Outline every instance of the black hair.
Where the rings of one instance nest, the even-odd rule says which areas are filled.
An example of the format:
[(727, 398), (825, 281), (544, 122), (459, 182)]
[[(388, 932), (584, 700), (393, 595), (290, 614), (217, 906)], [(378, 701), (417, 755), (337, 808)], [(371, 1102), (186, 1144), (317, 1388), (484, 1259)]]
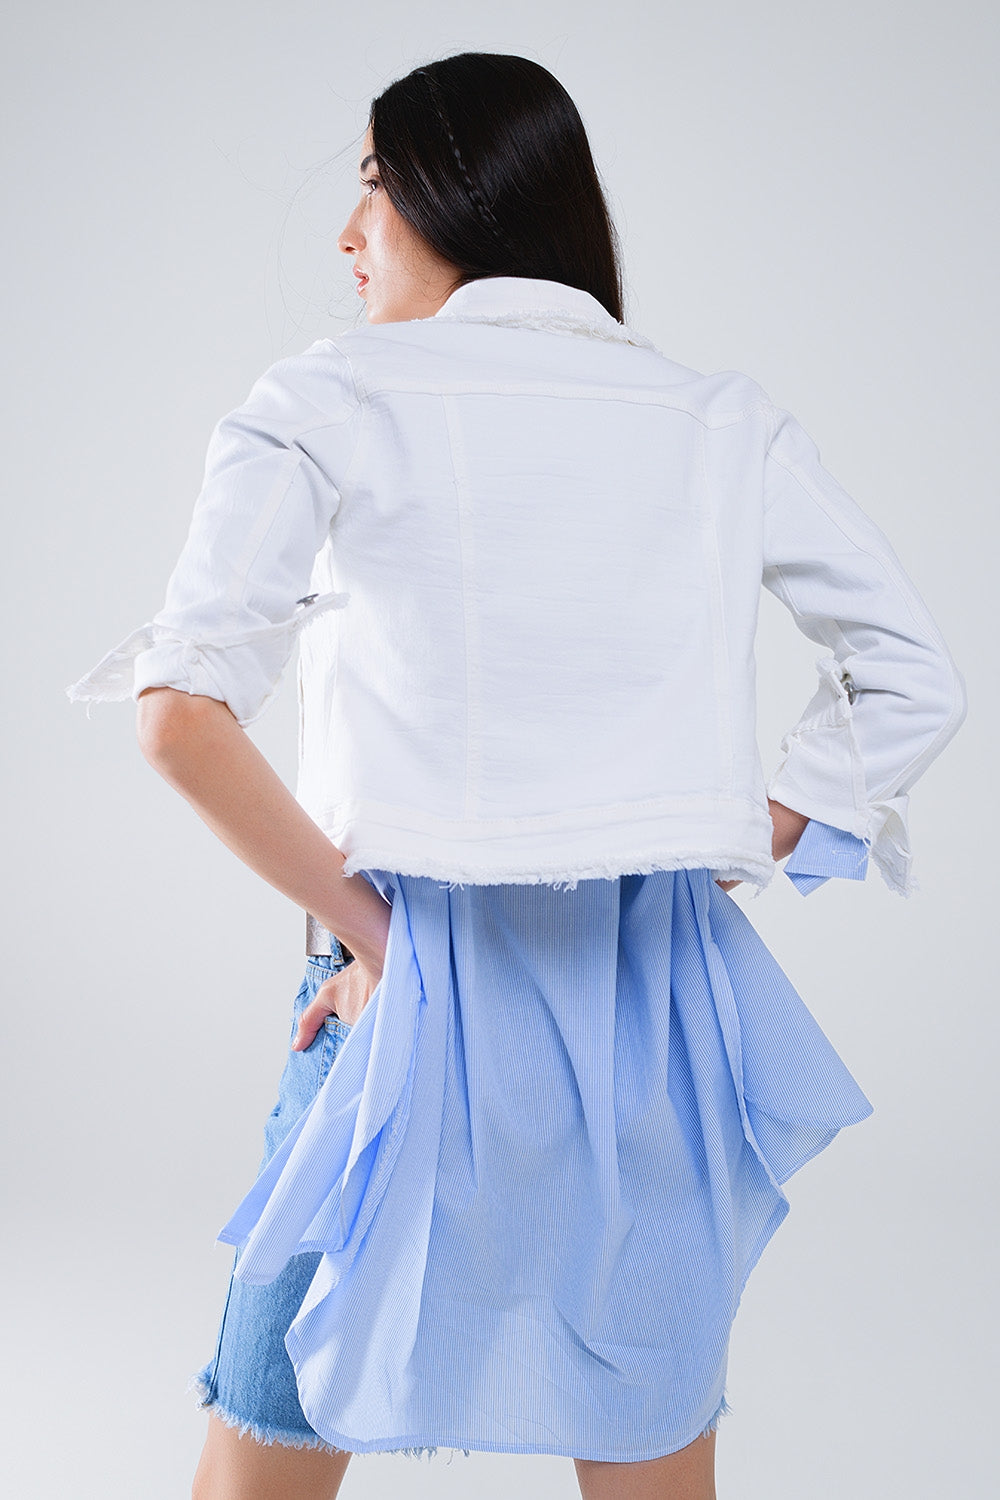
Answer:
[(458, 269), (457, 285), (492, 276), (515, 276), (553, 280), (591, 293), (619, 322), (624, 322), (620, 246), (579, 111), (559, 81), (540, 64), (516, 55), (466, 52), (420, 66), (388, 87), (371, 102), (369, 122), (381, 185), (396, 209), (436, 252)]

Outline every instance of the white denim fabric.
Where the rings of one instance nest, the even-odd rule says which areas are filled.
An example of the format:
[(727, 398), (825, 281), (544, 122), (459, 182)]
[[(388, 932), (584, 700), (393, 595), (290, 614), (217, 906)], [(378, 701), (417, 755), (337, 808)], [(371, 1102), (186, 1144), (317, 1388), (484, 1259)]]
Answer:
[[(225, 701), (242, 726), (253, 724), (272, 698), (299, 642), (299, 801), (346, 857), (345, 875), (372, 868), (470, 883), (553, 883), (696, 866), (764, 888), (774, 874), (767, 796), (863, 841), (891, 890), (913, 891), (907, 793), (966, 717), (966, 685), (934, 621), (883, 532), (823, 467), (813, 439), (749, 377), (733, 370), (706, 375), (676, 363), (581, 290), (544, 280), (499, 276), (464, 285), (430, 318), (356, 328), (275, 362), (213, 432), (188, 538), (167, 587), (165, 607), (66, 691), (75, 699), (125, 699), (158, 684)], [(818, 683), (766, 781), (757, 746), (754, 643), (761, 585), (782, 601), (803, 634), (826, 649), (816, 662)]]

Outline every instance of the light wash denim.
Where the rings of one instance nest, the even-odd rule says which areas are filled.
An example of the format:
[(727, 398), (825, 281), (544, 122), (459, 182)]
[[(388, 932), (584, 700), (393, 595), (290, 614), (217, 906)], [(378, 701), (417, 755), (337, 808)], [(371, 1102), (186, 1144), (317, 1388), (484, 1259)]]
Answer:
[[(277, 1279), (266, 1286), (250, 1286), (231, 1276), (213, 1358), (192, 1377), (191, 1387), (198, 1392), (200, 1407), (209, 1409), (226, 1423), (264, 1443), (278, 1442), (291, 1447), (314, 1447), (337, 1451), (317, 1435), (304, 1416), (299, 1402), (294, 1371), (284, 1345), (285, 1334), (299, 1309), (322, 1255), (318, 1252), (294, 1256)], [(279, 1087), (279, 1098), (265, 1125), (265, 1146), (260, 1171), (323, 1085), (351, 1028), (347, 1023), (331, 1015), (305, 1052), (289, 1051)], [(290, 1042), (294, 1040), (302, 1012), (311, 1003), (323, 981), (349, 964), (336, 938), (330, 934), (330, 956), (311, 956), (293, 1007)]]

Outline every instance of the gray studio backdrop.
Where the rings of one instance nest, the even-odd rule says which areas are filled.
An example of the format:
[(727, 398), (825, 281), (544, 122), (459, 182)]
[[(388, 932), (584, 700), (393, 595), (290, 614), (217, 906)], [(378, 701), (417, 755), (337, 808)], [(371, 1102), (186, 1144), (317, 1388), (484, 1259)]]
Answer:
[[(353, 325), (361, 311), (337, 236), (355, 200), (358, 153), (371, 95), (420, 62), (464, 49), (522, 53), (555, 71), (582, 108), (625, 245), (629, 320), (685, 365), (746, 370), (815, 437), (826, 465), (888, 533), (967, 676), (969, 720), (911, 796), (917, 895), (894, 896), (873, 867), (866, 883), (834, 882), (803, 899), (781, 872), (760, 899), (736, 895), (876, 1107), (788, 1184), (792, 1211), (751, 1278), (733, 1336), (728, 1416), (718, 1436), (720, 1493), (732, 1500), (986, 1496), (988, 1464), (975, 1432), (996, 1396), (989, 1326), (994, 1242), (996, 988), (991, 960), (997, 734), (992, 579), (996, 559), (997, 225), (994, 93), (997, 41), (987, 4), (787, 3), (589, 7), (576, 0), (511, 0), (503, 6), (307, 3), (24, 0), (8, 8), (4, 44), (4, 497), (5, 1013), (4, 1454), (11, 1496), (169, 1500), (187, 1493), (206, 1423), (184, 1386), (212, 1351), (232, 1253), (213, 1239), (253, 1178), (302, 970), (302, 914), (236, 862), (138, 754), (132, 705), (70, 706), (62, 689), (156, 610), (187, 529), (211, 429), (272, 361)], [(349, 1469), (344, 1496), (577, 1494), (569, 1459), (441, 1452), (432, 1460), (362, 1456)], [(766, 771), (812, 689), (817, 649), (766, 594), (760, 625), (760, 743)], [(287, 779), (294, 777), (295, 698), (292, 678), (252, 735)]]

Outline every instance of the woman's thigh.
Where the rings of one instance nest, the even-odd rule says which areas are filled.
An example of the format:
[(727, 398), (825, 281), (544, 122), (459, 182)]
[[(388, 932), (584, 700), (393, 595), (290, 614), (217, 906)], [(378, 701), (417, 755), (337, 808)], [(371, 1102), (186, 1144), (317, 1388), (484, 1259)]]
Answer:
[(326, 1450), (290, 1447), (277, 1443), (266, 1445), (259, 1443), (249, 1433), (243, 1436), (217, 1418), (210, 1416), (207, 1436), (192, 1488), (192, 1500), (335, 1500), (351, 1456), (349, 1452), (331, 1453)]
[(582, 1500), (716, 1500), (715, 1461), (716, 1430), (699, 1437), (679, 1451), (652, 1460), (628, 1463), (617, 1463), (574, 1459)]

